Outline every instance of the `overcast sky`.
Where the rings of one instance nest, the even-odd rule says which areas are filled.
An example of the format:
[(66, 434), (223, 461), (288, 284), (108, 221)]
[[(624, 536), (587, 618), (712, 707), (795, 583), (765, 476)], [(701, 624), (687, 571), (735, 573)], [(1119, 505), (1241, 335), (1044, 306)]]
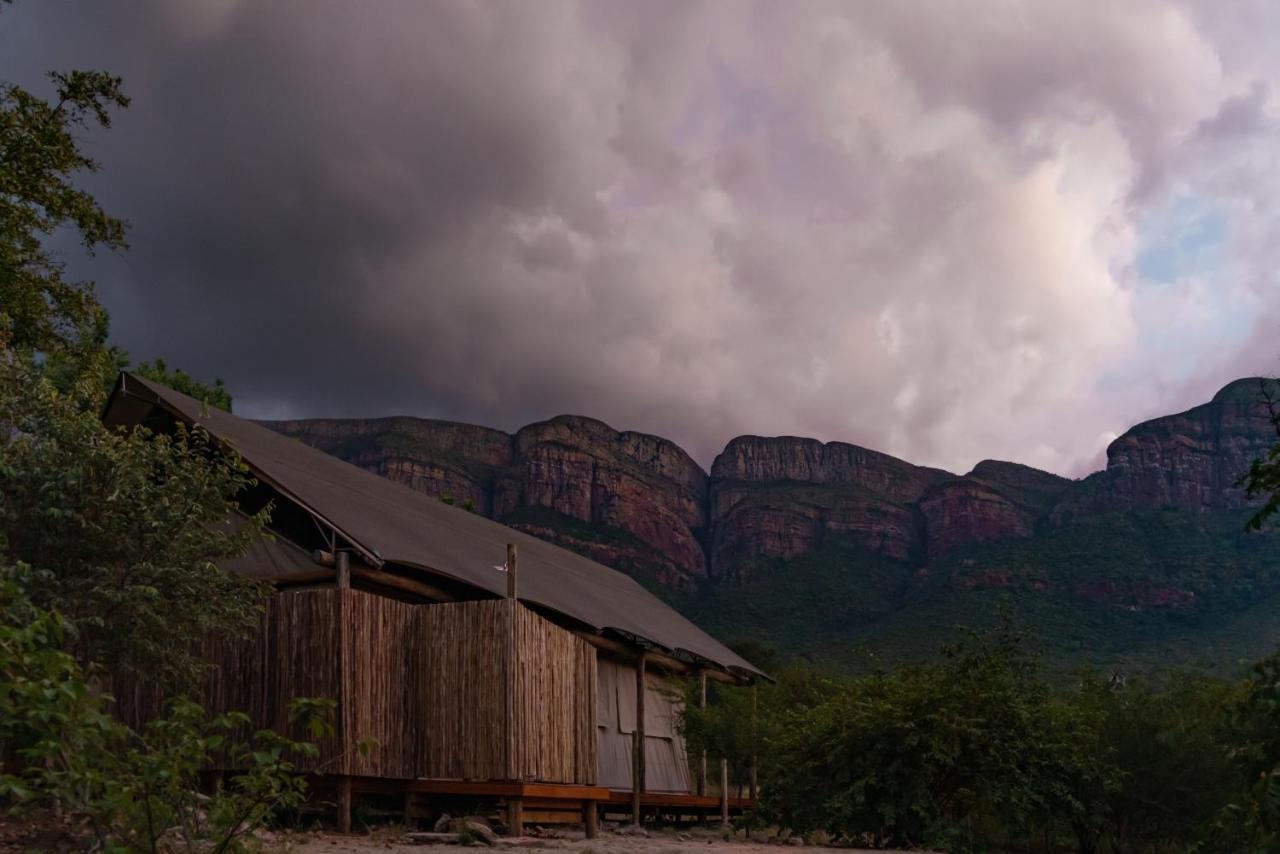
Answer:
[(792, 434), (848, 441), (962, 472), (982, 458), (1009, 459), (1077, 476), (1099, 465), (1105, 444), (1137, 420), (1198, 404), (1231, 379), (1280, 367), (1280, 2), (1008, 1), (977, 2), (388, 2), (20, 2), (0, 13), (0, 77), (38, 88), (46, 70), (98, 66), (122, 75), (134, 103), (109, 132), (87, 137), (104, 170), (90, 182), (107, 208), (132, 222), (128, 255), (67, 260), (98, 283), (119, 345), (229, 383), (239, 413), (258, 417), (425, 415), (509, 428), (567, 411), (674, 438), (706, 465), (734, 434)]

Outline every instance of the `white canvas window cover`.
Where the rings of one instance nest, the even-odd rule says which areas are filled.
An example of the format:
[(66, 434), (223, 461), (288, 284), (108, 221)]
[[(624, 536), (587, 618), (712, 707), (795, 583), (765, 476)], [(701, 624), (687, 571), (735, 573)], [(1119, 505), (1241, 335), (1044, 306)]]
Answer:
[[(632, 740), (635, 729), (636, 687), (636, 670), (625, 664), (601, 658), (598, 662), (598, 679), (599, 785), (615, 789), (631, 789)], [(689, 793), (690, 786), (685, 747), (677, 726), (682, 704), (674, 684), (652, 673), (646, 673), (645, 718), (645, 766), (647, 791)]]

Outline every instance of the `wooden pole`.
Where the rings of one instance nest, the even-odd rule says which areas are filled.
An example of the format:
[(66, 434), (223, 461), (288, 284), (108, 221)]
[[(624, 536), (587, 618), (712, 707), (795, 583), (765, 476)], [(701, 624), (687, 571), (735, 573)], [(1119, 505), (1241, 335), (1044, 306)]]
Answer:
[[(701, 749), (700, 762), (697, 784), (697, 795), (702, 796), (706, 794), (708, 770), (707, 752), (705, 746)], [(707, 703), (707, 675), (705, 670), (701, 670), (699, 674), (700, 685), (699, 708), (705, 714)]]
[(645, 731), (646, 657), (642, 651), (636, 661), (636, 717), (633, 735), (633, 759), (632, 776), (633, 780), (632, 809), (633, 823), (638, 826), (641, 822), (642, 793), (645, 787)]
[(509, 543), (506, 547), (507, 553), (506, 561), (507, 581), (507, 598), (512, 599), (517, 599), (517, 545)]
[(350, 562), (350, 557), (348, 552), (343, 550), (336, 551), (335, 560), (337, 582), (338, 588), (343, 589), (350, 588), (351, 581)]
[(757, 758), (758, 730), (757, 720), (758, 700), (757, 684), (753, 682), (751, 687), (752, 695), (751, 736), (751, 754), (749, 770), (749, 796), (752, 800), (756, 799), (758, 791)]
[(721, 820), (722, 828), (727, 831), (729, 828), (729, 808), (728, 804), (729, 790), (728, 765), (727, 758), (721, 756), (720, 763), (720, 800)]
[(596, 802), (593, 800), (583, 800), (583, 816), (584, 822), (585, 838), (590, 839), (596, 838), (598, 831), (598, 811)]
[(508, 818), (508, 829), (509, 835), (518, 837), (524, 835), (523, 812), (523, 799), (519, 797), (510, 797), (507, 802)]
[[(516, 702), (518, 654), (517, 641), (518, 622), (517, 605), (517, 549), (515, 544), (507, 543), (506, 550), (507, 592), (510, 639), (507, 652), (506, 707), (506, 747), (508, 777), (513, 780), (519, 780), (522, 775), (516, 759)], [(518, 817), (522, 829), (522, 806), (517, 799), (512, 799), (509, 825), (514, 827)], [(513, 830), (513, 835), (523, 835), (522, 831), (518, 833)]]
[(338, 779), (337, 820), (339, 832), (343, 834), (351, 834), (352, 802), (352, 779), (348, 776), (342, 776)]

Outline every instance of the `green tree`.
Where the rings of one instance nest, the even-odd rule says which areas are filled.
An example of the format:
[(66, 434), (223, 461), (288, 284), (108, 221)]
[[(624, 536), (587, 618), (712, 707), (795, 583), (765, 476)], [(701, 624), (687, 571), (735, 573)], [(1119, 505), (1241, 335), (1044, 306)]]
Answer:
[[(242, 517), (234, 498), (253, 483), (246, 469), (232, 454), (215, 451), (203, 430), (160, 436), (141, 429), (112, 433), (98, 421), (104, 374), (125, 360), (121, 351), (105, 347), (107, 317), (89, 282), (67, 280), (63, 265), (50, 254), (46, 241), (58, 230), (74, 230), (87, 250), (125, 248), (125, 223), (107, 214), (75, 181), (99, 167), (81, 148), (80, 133), (94, 126), (109, 128), (112, 110), (127, 106), (120, 79), (96, 70), (51, 74), (56, 94), (51, 102), (10, 83), (0, 84), (0, 564), (27, 563), (48, 580), (33, 592), (39, 606), (58, 610), (78, 625), (79, 632), (67, 641), (79, 664), (109, 660), (113, 666), (142, 669), (169, 684), (189, 683), (196, 671), (195, 642), (207, 631), (232, 631), (251, 620), (265, 592), (261, 586), (218, 570), (216, 562), (242, 553), (263, 528), (265, 513)], [(156, 361), (142, 371), (205, 393), (213, 405), (231, 404), (223, 386), (206, 387)]]
[(216, 379), (210, 384), (196, 379), (181, 369), (169, 368), (163, 359), (158, 358), (152, 361), (140, 363), (132, 368), (133, 372), (142, 377), (172, 388), (208, 405), (228, 412), (232, 412), (232, 398), (222, 379)]
[(214, 448), (206, 432), (178, 429), (172, 437), (138, 428), (128, 431), (105, 430), (95, 413), (83, 411), (68, 397), (57, 392), (47, 377), (18, 361), (0, 365), (0, 438), (0, 477), (0, 563), (24, 563), (44, 573), (44, 581), (32, 593), (39, 606), (59, 610), (80, 627), (69, 649), (81, 664), (110, 661), (115, 667), (136, 669), (172, 688), (189, 685), (198, 671), (197, 642), (208, 632), (240, 631), (256, 617), (267, 587), (218, 569), (217, 561), (242, 554), (265, 525), (266, 511), (249, 516), (240, 513), (235, 497), (254, 482), (239, 458)]
[(1046, 850), (1058, 850), (1064, 838), (1074, 837), (1081, 852), (1099, 851), (1107, 828), (1099, 818), (1121, 779), (1102, 736), (1100, 715), (1069, 697), (1055, 696), (1040, 675), (1037, 658), (1026, 650), (1027, 641), (1006, 624), (992, 631), (969, 633), (935, 661), (852, 679), (805, 679), (770, 687), (792, 699), (772, 698), (764, 707), (761, 754), (763, 785), (760, 808), (766, 818), (796, 832), (822, 830), (855, 845), (932, 846), (950, 850), (1025, 850), (1034, 843)]
[(1185, 851), (1199, 837), (1237, 789), (1237, 771), (1230, 758), (1235, 738), (1231, 712), (1240, 695), (1240, 685), (1190, 674), (1169, 674), (1164, 685), (1156, 686), (1132, 683), (1118, 689), (1097, 678), (1085, 677), (1079, 690), (1067, 698), (1073, 707), (1092, 718), (1098, 746), (1113, 767), (1117, 778), (1108, 790), (1093, 793), (1089, 815), (1096, 835), (1114, 851)]
[[(191, 700), (177, 699), (140, 733), (133, 732), (110, 717), (111, 697), (93, 689), (85, 671), (63, 648), (76, 629), (57, 612), (38, 607), (27, 594), (46, 580), (23, 565), (0, 567), (0, 756), (20, 761), (21, 772), (0, 772), (0, 797), (17, 810), (52, 805), (87, 825), (86, 847), (109, 851), (197, 850), (219, 852), (244, 850), (243, 839), (279, 811), (302, 803), (307, 785), (293, 764), (300, 758), (313, 761), (318, 753), (313, 743), (293, 740), (269, 730), (253, 731), (246, 716), (234, 712), (211, 717)], [(294, 700), (290, 720), (314, 739), (332, 731), (333, 701)], [(239, 771), (209, 797), (199, 794), (199, 773), (217, 759)]]
[(89, 253), (98, 248), (117, 249), (125, 247), (125, 222), (106, 214), (93, 197), (73, 184), (76, 177), (98, 170), (98, 164), (81, 150), (76, 133), (94, 124), (109, 128), (112, 109), (126, 107), (130, 101), (122, 92), (120, 79), (96, 70), (51, 74), (57, 95), (51, 103), (13, 84), (0, 82), (0, 339), (17, 354), (60, 361), (74, 375), (92, 360), (102, 361), (107, 318), (89, 282), (67, 280), (64, 264), (51, 255), (46, 240), (61, 228), (73, 228)]
[(1220, 811), (1217, 821), (1211, 825), (1204, 851), (1227, 850), (1275, 853), (1280, 851), (1280, 653), (1255, 664), (1251, 677), (1243, 686), (1242, 695), (1234, 707), (1235, 734), (1228, 752), (1238, 771), (1233, 800)]

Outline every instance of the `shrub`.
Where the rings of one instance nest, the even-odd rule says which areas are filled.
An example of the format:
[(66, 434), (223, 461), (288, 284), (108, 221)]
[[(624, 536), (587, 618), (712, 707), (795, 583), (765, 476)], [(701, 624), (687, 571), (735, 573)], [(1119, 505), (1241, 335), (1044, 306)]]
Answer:
[[(182, 697), (170, 702), (166, 714), (137, 734), (110, 717), (110, 696), (96, 691), (76, 660), (62, 649), (74, 629), (56, 612), (38, 608), (23, 589), (39, 577), (21, 565), (0, 571), (0, 756), (18, 761), (22, 771), (0, 774), (0, 796), (15, 810), (51, 805), (83, 823), (96, 848), (106, 851), (155, 851), (176, 846), (218, 852), (241, 850), (243, 839), (279, 810), (299, 805), (306, 795), (305, 781), (292, 764), (297, 757), (316, 757), (313, 743), (295, 741), (268, 730), (251, 731), (248, 718), (237, 711), (209, 718), (198, 704)], [(290, 716), (313, 738), (330, 732), (333, 701), (295, 699)], [(238, 771), (210, 797), (199, 793), (199, 773), (217, 758)]]

